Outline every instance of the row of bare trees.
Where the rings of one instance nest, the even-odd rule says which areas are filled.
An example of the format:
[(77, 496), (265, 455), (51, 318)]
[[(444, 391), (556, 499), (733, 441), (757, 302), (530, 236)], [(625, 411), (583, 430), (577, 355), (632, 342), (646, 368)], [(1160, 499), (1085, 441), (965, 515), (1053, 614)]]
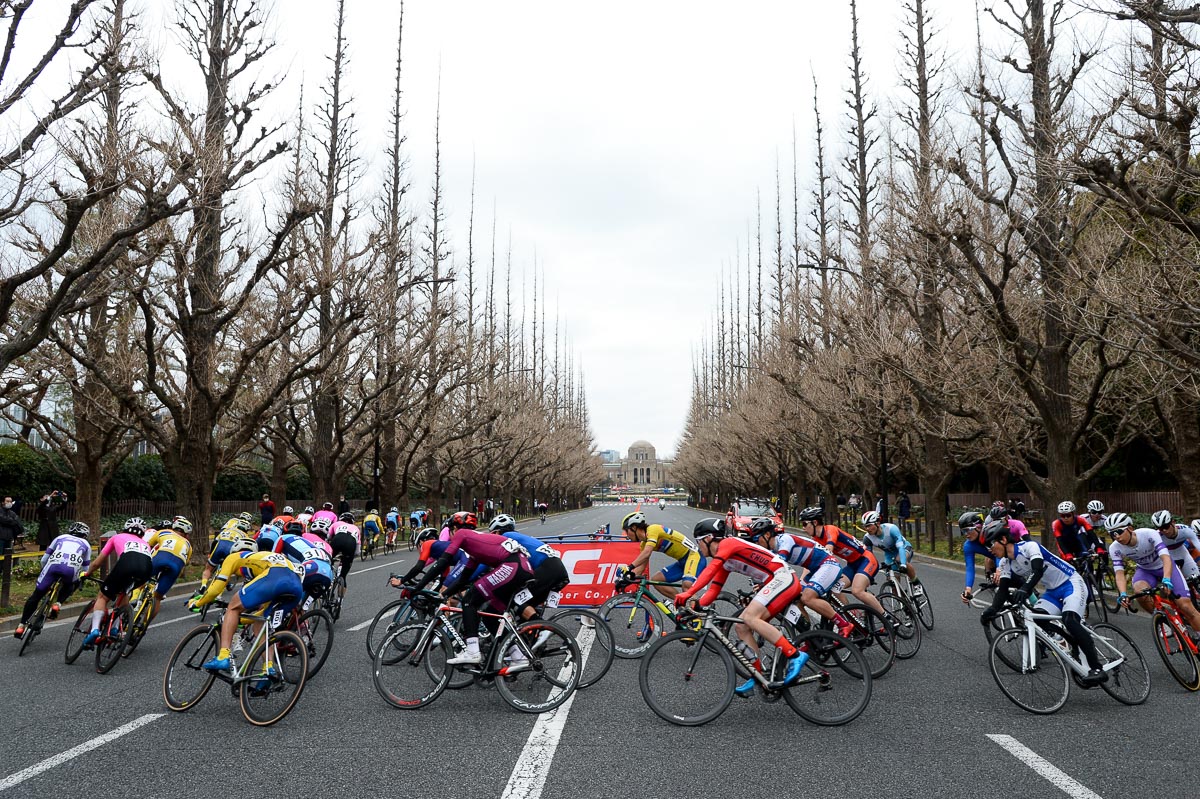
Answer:
[[(721, 295), (755, 297), (745, 308), (725, 301), (695, 359), (693, 399), (676, 469), (697, 492), (796, 490), (803, 498), (864, 486), (882, 489), (897, 471), (918, 476), (932, 521), (941, 523), (947, 487), (964, 466), (983, 463), (995, 477), (1017, 475), (1050, 513), (1060, 500), (1086, 501), (1088, 484), (1136, 439), (1150, 443), (1179, 483), (1188, 517), (1200, 516), (1200, 247), (1200, 171), (1192, 149), (1200, 103), (1200, 15), (1191, 4), (1169, 0), (1112, 0), (1097, 7), (1042, 0), (997, 4), (981, 14), (975, 52), (955, 62), (935, 16), (933, 0), (906, 0), (899, 58), (901, 94), (881, 111), (869, 93), (859, 42), (856, 2), (849, 3), (852, 35), (843, 142), (830, 142), (814, 92), (814, 163), (805, 189), (793, 161), (790, 192), (777, 176), (775, 213), (729, 277)], [(992, 492), (1003, 497), (1006, 480), (996, 479)]]
[[(479, 256), (473, 199), (464, 253), (453, 250), (442, 181), (439, 135), (428, 203), (416, 205), (411, 191), (402, 87), (403, 7), (400, 11), (383, 184), (368, 191), (348, 80), (351, 50), (344, 32), (345, 2), (337, 2), (330, 68), (311, 111), (301, 95), (296, 120), (263, 123), (262, 105), (280, 88), (267, 75), (273, 51), (266, 8), (259, 0), (179, 0), (173, 26), (194, 74), (168, 81), (145, 49), (138, 18), (123, 0), (76, 0), (56, 36), (37, 53), (17, 52), (23, 23), (46, 4), (27, 1), (0, 6), (7, 33), (0, 61), (0, 189), (0, 374), (4, 411), (25, 439), (36, 435), (53, 446), (76, 483), (79, 517), (98, 524), (103, 487), (140, 440), (161, 454), (185, 516), (208, 519), (216, 474), (235, 465), (268, 465), (274, 495), (284, 497), (289, 467), (303, 465), (318, 499), (334, 498), (352, 477), (378, 487), (377, 501), (407, 506), (410, 494), (435, 507), (476, 495), (577, 499), (603, 476), (591, 437), (582, 380), (556, 318), (549, 343), (543, 285), (512, 287), (513, 253), (497, 263), (494, 221), (490, 259)], [(68, 89), (52, 94), (55, 70), (69, 73)]]

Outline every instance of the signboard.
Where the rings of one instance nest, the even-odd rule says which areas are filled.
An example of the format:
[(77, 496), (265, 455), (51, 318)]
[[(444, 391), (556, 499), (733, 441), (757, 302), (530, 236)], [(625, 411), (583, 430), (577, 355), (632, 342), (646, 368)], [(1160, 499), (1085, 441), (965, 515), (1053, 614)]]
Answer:
[(619, 568), (630, 563), (637, 557), (641, 545), (633, 542), (622, 542), (550, 543), (561, 554), (561, 558), (570, 576), (570, 583), (562, 592), (560, 606), (598, 606), (613, 595), (613, 584)]

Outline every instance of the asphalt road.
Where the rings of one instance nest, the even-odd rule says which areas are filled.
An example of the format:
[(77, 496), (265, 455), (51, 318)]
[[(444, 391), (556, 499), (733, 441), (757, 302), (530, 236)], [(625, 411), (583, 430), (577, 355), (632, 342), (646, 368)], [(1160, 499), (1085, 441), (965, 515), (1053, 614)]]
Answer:
[[(539, 718), (514, 712), (490, 689), (447, 691), (433, 704), (416, 712), (392, 709), (373, 690), (363, 625), (396, 593), (385, 585), (387, 572), (407, 569), (412, 557), (406, 552), (355, 566), (329, 664), (307, 687), (296, 709), (276, 727), (260, 729), (246, 723), (232, 698), (219, 682), (200, 705), (181, 715), (166, 710), (161, 693), (162, 672), (173, 646), (197, 621), (182, 610), (182, 597), (171, 598), (135, 655), (104, 676), (94, 673), (90, 652), (68, 667), (62, 657), (70, 621), (46, 630), (23, 658), (10, 635), (0, 640), (4, 687), (0, 694), (0, 797), (65, 795), (83, 792), (156, 797), (353, 795), (391, 797), (702, 797), (804, 795), (856, 797), (954, 796), (1107, 797), (1187, 792), (1191, 743), (1200, 731), (1197, 701), (1174, 682), (1156, 656), (1146, 614), (1118, 620), (1140, 646), (1152, 672), (1152, 693), (1146, 705), (1126, 708), (1101, 691), (1073, 689), (1066, 706), (1052, 717), (1032, 716), (1008, 702), (991, 679), (977, 612), (960, 603), (961, 571), (930, 565), (920, 566), (938, 617), (919, 654), (876, 682), (870, 706), (856, 721), (842, 728), (815, 728), (783, 704), (737, 698), (724, 715), (705, 727), (684, 729), (663, 722), (647, 708), (638, 689), (637, 662), (618, 660), (602, 682), (577, 694), (566, 709)], [(534, 535), (589, 532), (608, 521), (616, 526), (626, 508), (609, 506), (558, 516), (523, 530)], [(681, 507), (647, 511), (652, 520), (687, 529), (705, 514)], [(1026, 748), (1020, 758), (987, 736), (1010, 736)], [(1048, 772), (1038, 757), (1060, 770)]]

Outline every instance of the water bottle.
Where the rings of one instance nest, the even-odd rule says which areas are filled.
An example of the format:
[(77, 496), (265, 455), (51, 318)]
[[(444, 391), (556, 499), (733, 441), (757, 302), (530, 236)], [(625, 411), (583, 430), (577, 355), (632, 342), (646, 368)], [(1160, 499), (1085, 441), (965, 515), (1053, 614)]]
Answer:
[(743, 641), (739, 640), (736, 645), (738, 652), (741, 653), (744, 658), (751, 663), (755, 662), (756, 656), (752, 648)]

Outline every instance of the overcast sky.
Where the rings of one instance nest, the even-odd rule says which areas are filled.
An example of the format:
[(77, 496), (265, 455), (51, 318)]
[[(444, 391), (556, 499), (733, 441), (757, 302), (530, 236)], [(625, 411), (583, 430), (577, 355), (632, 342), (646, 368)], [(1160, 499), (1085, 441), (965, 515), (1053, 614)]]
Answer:
[[(549, 308), (557, 307), (584, 371), (597, 446), (625, 450), (634, 439), (649, 439), (662, 454), (673, 452), (687, 415), (693, 351), (710, 323), (719, 295), (719, 276), (745, 248), (758, 190), (763, 193), (764, 217), (772, 219), (776, 159), (790, 173), (792, 128), (798, 135), (802, 182), (807, 174), (813, 134), (812, 72), (820, 82), (827, 129), (839, 154), (847, 123), (842, 102), (848, 74), (849, 10), (846, 2), (494, 2), (411, 0), (405, 4), (404, 75), (406, 122), (416, 205), (424, 209), (430, 179), (435, 111), (440, 73), (442, 154), (450, 221), (459, 255), (464, 253), (471, 171), (475, 164), (479, 213), (487, 229), (494, 204), (502, 241), (511, 231), (515, 267), (530, 276), (534, 255), (545, 272)], [(389, 0), (350, 0), (346, 9), (351, 58), (348, 79), (367, 172), (363, 191), (369, 195), (381, 179), (400, 4)], [(293, 119), (302, 82), (310, 105), (329, 70), (335, 3), (331, 0), (277, 0), (271, 15), (279, 47), (270, 69), (286, 76), (270, 113)], [(874, 94), (885, 113), (894, 95), (898, 63), (900, 0), (861, 0), (861, 39)], [(974, 40), (973, 7), (966, 2), (936, 1), (942, 48), (968, 53)], [(174, 48), (168, 1), (142, 0), (148, 37), (165, 55)], [(163, 69), (169, 83), (185, 62), (167, 57)]]

